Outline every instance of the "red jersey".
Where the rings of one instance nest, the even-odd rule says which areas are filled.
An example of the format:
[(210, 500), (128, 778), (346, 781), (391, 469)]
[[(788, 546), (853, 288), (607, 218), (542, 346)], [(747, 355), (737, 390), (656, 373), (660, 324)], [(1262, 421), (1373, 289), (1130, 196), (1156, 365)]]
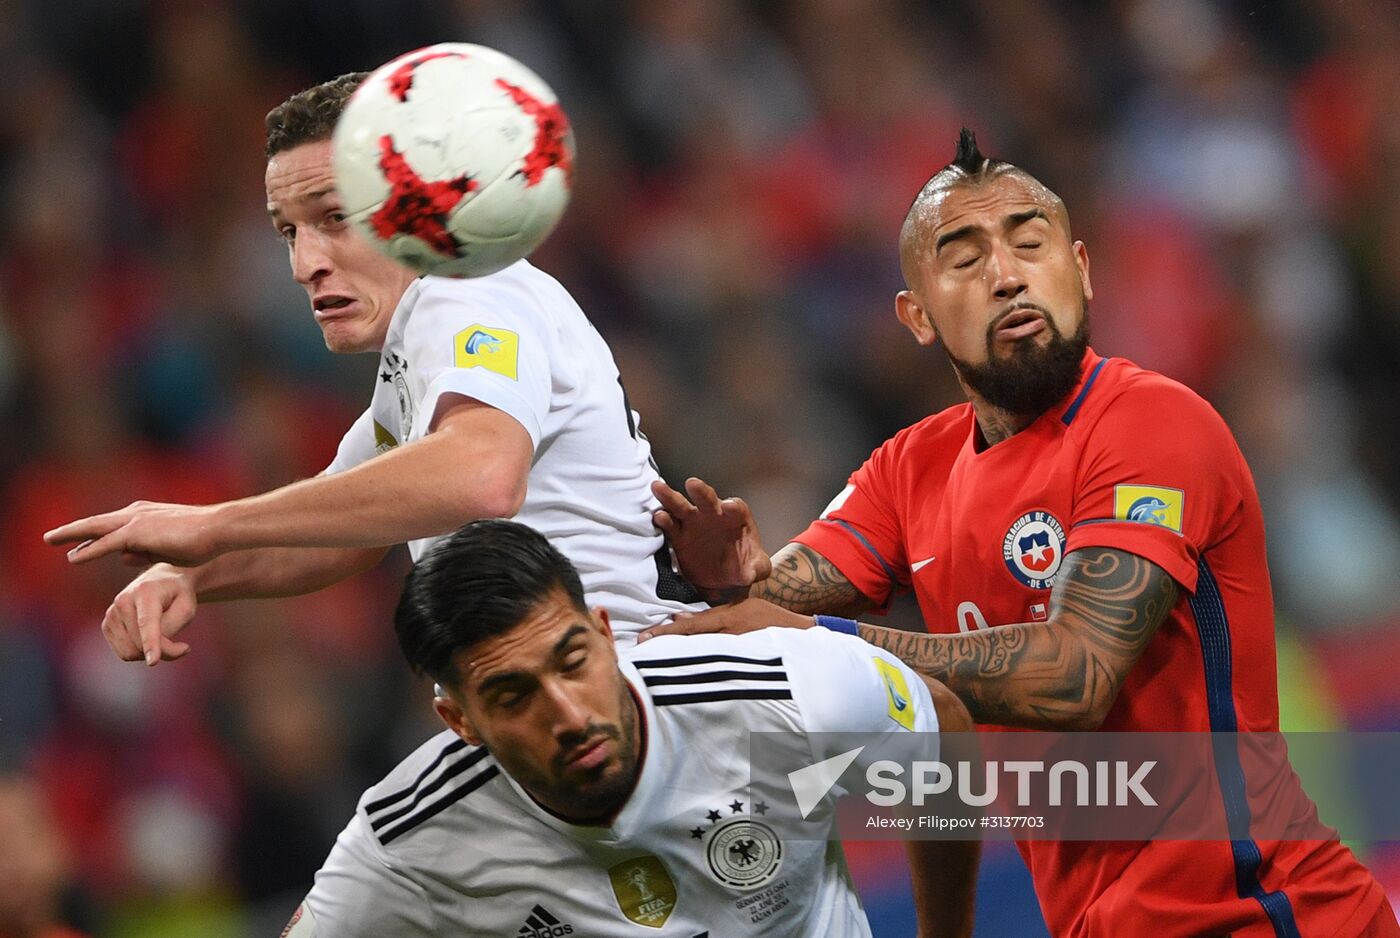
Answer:
[[(1100, 729), (1104, 731), (1278, 731), (1278, 715), (1273, 613), (1262, 515), (1251, 475), (1228, 427), (1210, 405), (1184, 386), (1121, 359), (1103, 359), (1090, 350), (1073, 393), (1018, 434), (983, 449), (970, 403), (950, 408), (902, 431), (874, 452), (819, 520), (796, 539), (830, 560), (866, 596), (884, 607), (895, 591), (913, 587), (929, 631), (947, 633), (1048, 619), (1051, 588), (1067, 552), (1104, 546), (1132, 553), (1162, 567), (1182, 588), (1177, 603), (1134, 667)], [(1362, 931), (1385, 894), (1369, 873), (1340, 842), (1020, 842), (1050, 931), (1056, 936), (1351, 936)], [(1243, 802), (1243, 789), (1221, 776), (1223, 797)]]

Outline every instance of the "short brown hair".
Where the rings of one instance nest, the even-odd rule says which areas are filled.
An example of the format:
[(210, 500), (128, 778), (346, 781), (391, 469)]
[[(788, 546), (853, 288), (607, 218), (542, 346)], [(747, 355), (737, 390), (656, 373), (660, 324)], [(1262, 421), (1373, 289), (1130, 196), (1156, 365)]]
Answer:
[(368, 76), (370, 72), (351, 72), (297, 93), (270, 111), (265, 118), (266, 134), (265, 154), (268, 158), (299, 145), (330, 138), (336, 123), (353, 93)]

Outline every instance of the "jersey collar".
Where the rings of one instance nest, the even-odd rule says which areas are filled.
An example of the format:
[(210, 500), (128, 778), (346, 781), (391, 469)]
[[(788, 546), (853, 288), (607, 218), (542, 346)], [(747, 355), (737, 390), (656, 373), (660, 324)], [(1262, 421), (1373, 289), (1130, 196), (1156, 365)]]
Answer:
[(1071, 424), (1088, 396), (1108, 360), (1098, 355), (1092, 348), (1088, 346), (1081, 361), (1079, 380), (1074, 389), (1066, 398), (1063, 404), (1050, 409), (1041, 419), (1052, 416), (1066, 426)]
[(403, 336), (409, 317), (423, 290), (423, 278), (415, 279), (408, 285), (395, 308), (390, 320), (382, 351), (386, 351), (402, 343)]

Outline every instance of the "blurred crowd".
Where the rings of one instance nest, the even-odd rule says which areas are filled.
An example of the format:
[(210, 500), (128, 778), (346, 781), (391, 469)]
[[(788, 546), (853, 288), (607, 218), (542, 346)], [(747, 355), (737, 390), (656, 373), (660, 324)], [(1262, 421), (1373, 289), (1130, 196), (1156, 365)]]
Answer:
[[(1400, 646), (1400, 328), (1400, 6), (1392, 0), (944, 0), (394, 0), (0, 0), (0, 460), (0, 937), (124, 936), (276, 934), (366, 785), (434, 729), (427, 691), (398, 659), (389, 622), (407, 555), (332, 590), (302, 599), (205, 607), (187, 633), (192, 655), (151, 671), (115, 660), (97, 630), (104, 608), (133, 572), (115, 563), (73, 569), (39, 535), (58, 523), (140, 499), (205, 502), (251, 493), (321, 471), (368, 394), (374, 362), (327, 354), (263, 207), (262, 115), (294, 90), (434, 41), (476, 41), (517, 55), (554, 85), (575, 125), (579, 155), (574, 199), (563, 226), (534, 258), (572, 291), (611, 344), (664, 472), (673, 482), (693, 473), (751, 501), (770, 549), (805, 527), (870, 450), (894, 431), (960, 398), (942, 353), (918, 348), (893, 317), (899, 223), (918, 186), (950, 157), (959, 126), (974, 127), (985, 151), (1024, 166), (1061, 194), (1092, 257), (1094, 347), (1184, 380), (1224, 412), (1251, 462), (1264, 499), (1278, 607), (1285, 728), (1394, 729), (1400, 722), (1400, 689), (1389, 671)], [(1371, 854), (1381, 879), (1400, 894), (1400, 859)]]

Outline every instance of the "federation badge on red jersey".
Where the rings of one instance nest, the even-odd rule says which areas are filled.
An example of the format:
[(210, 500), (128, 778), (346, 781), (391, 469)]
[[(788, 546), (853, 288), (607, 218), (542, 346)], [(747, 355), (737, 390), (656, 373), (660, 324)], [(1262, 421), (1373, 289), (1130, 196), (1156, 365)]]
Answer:
[(1065, 536), (1061, 523), (1050, 513), (1043, 511), (1032, 511), (1023, 514), (1013, 522), (1003, 540), (1003, 556), (1008, 570), (1023, 585), (1035, 590), (1051, 588), (1064, 556)]

